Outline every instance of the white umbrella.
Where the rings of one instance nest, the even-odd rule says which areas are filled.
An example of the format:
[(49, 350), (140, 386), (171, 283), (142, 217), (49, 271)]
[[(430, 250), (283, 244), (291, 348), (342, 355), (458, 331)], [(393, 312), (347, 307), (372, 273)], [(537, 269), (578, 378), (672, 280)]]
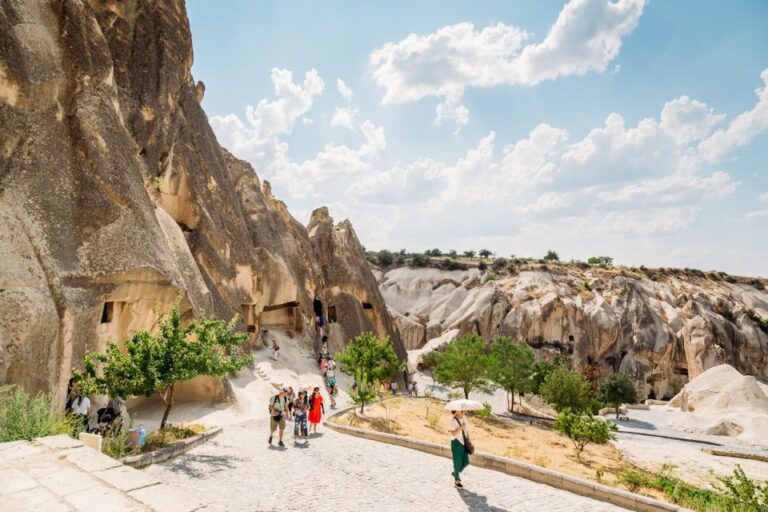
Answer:
[(447, 403), (444, 408), (451, 411), (468, 411), (479, 410), (483, 408), (483, 405), (476, 401), (467, 399), (457, 399), (459, 400), (454, 400)]

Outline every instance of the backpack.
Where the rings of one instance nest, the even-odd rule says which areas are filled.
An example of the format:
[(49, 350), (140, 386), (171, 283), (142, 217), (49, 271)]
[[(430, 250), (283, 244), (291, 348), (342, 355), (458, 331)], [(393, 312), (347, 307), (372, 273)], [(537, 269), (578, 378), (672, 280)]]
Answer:
[[(274, 396), (270, 402), (268, 409), (270, 413), (271, 415), (272, 413), (272, 408), (276, 406), (274, 405), (279, 402), (280, 398), (279, 394), (278, 394)], [(281, 413), (273, 417), (278, 418), (282, 415), (282, 411)], [(287, 397), (286, 399), (286, 407), (287, 405)]]

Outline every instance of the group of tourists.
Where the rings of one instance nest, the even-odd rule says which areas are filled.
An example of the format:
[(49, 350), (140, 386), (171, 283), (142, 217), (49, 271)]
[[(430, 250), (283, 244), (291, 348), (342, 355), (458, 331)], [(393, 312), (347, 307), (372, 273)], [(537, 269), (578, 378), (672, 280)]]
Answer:
[(319, 387), (315, 387), (311, 394), (305, 390), (300, 390), (296, 396), (292, 387), (281, 387), (278, 394), (271, 398), (269, 405), (270, 419), (270, 427), (269, 444), (272, 444), (275, 431), (279, 430), (278, 447), (284, 447), (284, 434), (286, 427), (286, 421), (294, 421), (294, 443), (303, 438), (306, 443), (311, 433), (317, 433), (317, 428), (325, 412), (322, 395)]

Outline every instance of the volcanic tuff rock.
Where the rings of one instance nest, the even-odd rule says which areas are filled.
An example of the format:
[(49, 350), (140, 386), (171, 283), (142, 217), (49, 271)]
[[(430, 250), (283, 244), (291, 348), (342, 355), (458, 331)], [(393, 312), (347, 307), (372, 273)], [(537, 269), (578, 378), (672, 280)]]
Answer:
[[(240, 313), (255, 345), (262, 326), (282, 326), (311, 339), (315, 307), (334, 308), (340, 324), (334, 327), (338, 345), (364, 329), (391, 335), (398, 353), (405, 354), (348, 222), (335, 227), (327, 213), (313, 220), (313, 238), (271, 194), (268, 182), (262, 185), (251, 167), (220, 148), (200, 105), (205, 87), (193, 81), (191, 35), (183, 1), (46, 0), (0, 0), (0, 291), (0, 383), (18, 383), (30, 391), (50, 390), (61, 400), (71, 369), (78, 366), (85, 352), (103, 347), (107, 340), (122, 340), (134, 329), (153, 327), (160, 312), (181, 292), (186, 314), (213, 314), (227, 318)], [(211, 393), (210, 383), (197, 390)]]
[(745, 374), (768, 378), (768, 336), (752, 317), (768, 318), (768, 295), (759, 280), (753, 280), (753, 284), (730, 282), (697, 271), (650, 277), (639, 272), (614, 269), (585, 269), (569, 265), (550, 265), (542, 270), (534, 265), (484, 283), (485, 276), (477, 269), (450, 272), (431, 268), (396, 268), (378, 274), (380, 288), (402, 334), (405, 346), (411, 351), (452, 328), (460, 333), (477, 332), (488, 338), (504, 335), (519, 341), (525, 340), (542, 355), (561, 353), (570, 355), (575, 369), (581, 369), (590, 361), (599, 364), (604, 372), (620, 371), (633, 376), (643, 397), (671, 398), (691, 379), (712, 367), (726, 362)]

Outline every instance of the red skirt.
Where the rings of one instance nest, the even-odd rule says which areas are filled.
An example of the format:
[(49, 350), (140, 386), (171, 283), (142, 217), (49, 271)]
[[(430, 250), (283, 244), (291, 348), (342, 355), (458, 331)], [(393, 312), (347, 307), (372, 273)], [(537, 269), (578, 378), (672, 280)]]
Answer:
[(322, 412), (321, 406), (322, 402), (322, 398), (323, 397), (319, 396), (314, 398), (313, 406), (309, 413), (308, 418), (310, 423), (318, 424), (321, 420)]

